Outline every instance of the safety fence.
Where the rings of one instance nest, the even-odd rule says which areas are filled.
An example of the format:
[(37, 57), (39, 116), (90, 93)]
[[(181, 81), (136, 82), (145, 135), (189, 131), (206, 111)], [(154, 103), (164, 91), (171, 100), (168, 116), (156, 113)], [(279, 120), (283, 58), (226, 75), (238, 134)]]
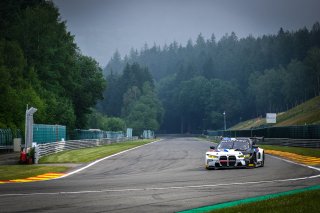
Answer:
[(55, 142), (43, 144), (37, 144), (35, 148), (35, 160), (36, 164), (37, 162), (41, 157), (55, 153), (61, 152), (62, 151), (78, 149), (94, 147), (105, 145), (109, 144), (122, 142), (136, 140), (139, 138), (135, 137), (129, 138), (123, 137), (122, 138), (118, 138), (110, 139), (106, 138), (100, 139), (78, 140), (64, 141)]
[(38, 144), (48, 143), (53, 142), (64, 140), (66, 139), (66, 126), (56, 125), (37, 124), (33, 124), (33, 142), (35, 142)]
[(320, 139), (299, 139), (281, 138), (264, 138), (263, 140), (259, 141), (258, 140), (258, 144), (265, 145), (272, 145), (287, 146), (295, 147), (314, 148), (320, 148)]
[(112, 139), (122, 137), (124, 137), (124, 133), (121, 131), (116, 132), (110, 131), (105, 131), (98, 129), (90, 129), (88, 130), (76, 129), (71, 133), (70, 138), (71, 140), (75, 140), (90, 139), (97, 139), (108, 138)]
[(19, 138), (23, 137), (20, 135), (22, 134), (21, 130), (17, 129), (16, 130), (8, 129), (0, 129), (0, 150), (8, 150), (13, 149), (13, 139), (15, 138)]
[[(115, 139), (124, 137), (124, 133), (119, 131), (119, 132), (108, 131), (98, 130), (85, 130), (77, 129), (72, 131), (66, 132), (66, 126), (56, 125), (37, 124), (33, 124), (33, 142), (40, 144), (52, 143), (54, 142), (68, 140), (66, 139), (74, 140), (97, 139), (107, 138), (110, 139)], [(15, 138), (21, 138), (21, 146), (23, 147), (23, 134), (21, 130), (17, 129), (18, 130), (8, 129), (0, 129), (0, 151), (5, 150), (9, 151), (12, 150), (14, 146), (13, 142)]]
[(294, 126), (274, 127), (270, 127), (254, 129), (240, 130), (228, 130), (212, 131), (208, 130), (207, 132), (209, 136), (213, 136), (234, 137), (253, 137), (276, 138), (280, 138), (303, 139), (320, 139), (320, 125), (303, 125), (301, 126)]

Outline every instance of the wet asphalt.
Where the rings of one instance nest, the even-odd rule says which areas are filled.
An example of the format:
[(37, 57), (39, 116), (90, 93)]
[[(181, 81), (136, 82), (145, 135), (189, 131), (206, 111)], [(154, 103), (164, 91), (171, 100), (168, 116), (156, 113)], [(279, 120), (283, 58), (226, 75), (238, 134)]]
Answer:
[(205, 153), (212, 143), (194, 138), (166, 138), (161, 141), (147, 145), (102, 161), (80, 172), (61, 179), (40, 182), (5, 184), (0, 185), (0, 212), (128, 212), (174, 212), (235, 200), (291, 190), (320, 184), (320, 172), (310, 168), (290, 163), (266, 154), (265, 167), (250, 169), (232, 169), (206, 170), (204, 165)]

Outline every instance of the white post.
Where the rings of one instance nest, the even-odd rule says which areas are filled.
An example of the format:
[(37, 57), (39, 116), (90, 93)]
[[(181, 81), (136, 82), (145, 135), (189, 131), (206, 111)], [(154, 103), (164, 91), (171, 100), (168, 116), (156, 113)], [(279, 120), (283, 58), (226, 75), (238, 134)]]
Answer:
[(28, 147), (32, 146), (33, 138), (33, 115), (37, 110), (36, 108), (32, 107), (31, 108), (26, 110), (26, 125), (25, 130), (26, 128), (25, 137), (25, 151), (26, 151)]
[(28, 151), (26, 150), (27, 142), (27, 126), (28, 126), (27, 121), (28, 119), (27, 118), (28, 104), (26, 108), (25, 119), (25, 139), (24, 152)]
[(224, 118), (224, 130), (226, 130), (226, 114), (227, 113), (223, 112)]
[(34, 148), (35, 148), (35, 162), (33, 163), (38, 164), (39, 158), (39, 148), (37, 144)]

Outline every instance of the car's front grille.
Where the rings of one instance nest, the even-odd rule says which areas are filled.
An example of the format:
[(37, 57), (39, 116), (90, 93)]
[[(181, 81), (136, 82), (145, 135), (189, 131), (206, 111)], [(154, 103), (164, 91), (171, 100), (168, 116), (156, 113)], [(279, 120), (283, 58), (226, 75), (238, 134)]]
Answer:
[(234, 156), (229, 156), (229, 166), (235, 166), (236, 162), (236, 157)]
[(220, 158), (219, 158), (221, 166), (226, 167), (228, 166), (228, 163), (227, 156), (220, 156)]
[(219, 160), (221, 165), (221, 166), (225, 167), (232, 166), (232, 167), (236, 165), (236, 157), (234, 156), (220, 156)]
[(220, 160), (227, 160), (227, 156), (220, 156)]

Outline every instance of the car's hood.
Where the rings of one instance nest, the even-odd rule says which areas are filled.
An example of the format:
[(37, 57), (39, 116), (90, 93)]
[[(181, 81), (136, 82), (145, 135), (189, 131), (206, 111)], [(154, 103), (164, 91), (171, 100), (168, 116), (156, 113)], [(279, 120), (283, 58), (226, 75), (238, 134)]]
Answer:
[(240, 155), (244, 153), (240, 151), (236, 151), (235, 149), (225, 149), (223, 150), (210, 150), (206, 152), (206, 154), (217, 155), (217, 156), (224, 155)]

